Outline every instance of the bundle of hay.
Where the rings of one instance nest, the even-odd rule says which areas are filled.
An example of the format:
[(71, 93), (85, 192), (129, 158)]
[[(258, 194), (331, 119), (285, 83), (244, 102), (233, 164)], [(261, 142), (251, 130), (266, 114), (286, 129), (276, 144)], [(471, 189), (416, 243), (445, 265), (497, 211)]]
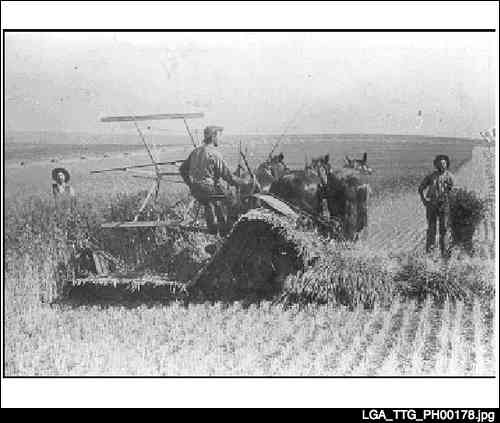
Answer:
[(472, 240), (475, 231), (480, 222), (484, 219), (487, 208), (486, 202), (478, 197), (473, 191), (469, 191), (465, 189), (462, 188), (453, 190), (450, 194), (450, 222), (451, 232), (454, 244), (463, 248), (467, 251), (472, 252)]
[(214, 237), (206, 234), (185, 232), (180, 231), (171, 231), (169, 239), (148, 254), (140, 265), (135, 270), (152, 272), (158, 274), (168, 274), (170, 278), (183, 283), (186, 283), (193, 278), (204, 264), (210, 259), (210, 255), (206, 251), (205, 247), (213, 242)]
[(350, 250), (335, 244), (314, 266), (287, 278), (284, 291), (279, 301), (285, 304), (297, 303), (301, 304), (312, 303), (342, 305), (354, 308), (359, 305), (369, 308), (376, 304), (388, 304), (394, 299), (394, 275), (397, 269), (397, 264), (388, 258), (376, 255), (370, 255), (363, 251)]
[(318, 258), (324, 245), (322, 241), (314, 231), (302, 231), (298, 229), (294, 220), (264, 209), (255, 209), (240, 217), (228, 237), (215, 254), (212, 259), (190, 284), (190, 289), (202, 294), (204, 298), (229, 300), (244, 299), (250, 300), (254, 299), (269, 298), (282, 291), (284, 281), (288, 275), (304, 269)]
[(447, 261), (437, 260), (423, 256), (409, 256), (405, 262), (401, 263), (401, 268), (395, 278), (395, 283), (397, 287), (397, 293), (403, 297), (423, 301), (430, 296), (439, 303), (448, 300), (472, 301), (476, 297), (485, 302), (495, 298), (495, 276), (494, 261), (478, 259), (458, 260), (454, 258)]
[(495, 268), (493, 260), (484, 260), (477, 258), (459, 259), (453, 258), (447, 261), (434, 260), (426, 256), (389, 257), (361, 249), (351, 249), (335, 244), (324, 256), (313, 265), (287, 278), (283, 292), (278, 301), (286, 305), (307, 303), (341, 305), (354, 308), (360, 305), (366, 308), (371, 308), (376, 305), (388, 306), (397, 298), (412, 300), (422, 302), (429, 298), (436, 302), (441, 303), (447, 300), (456, 301), (472, 301), (476, 298), (485, 303), (495, 298)]

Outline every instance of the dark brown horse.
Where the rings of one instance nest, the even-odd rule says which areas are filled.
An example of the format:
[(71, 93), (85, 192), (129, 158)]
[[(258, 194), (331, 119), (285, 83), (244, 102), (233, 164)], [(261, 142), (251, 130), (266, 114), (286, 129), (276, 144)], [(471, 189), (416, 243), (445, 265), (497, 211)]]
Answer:
[(335, 169), (328, 175), (328, 183), (325, 191), (323, 194), (326, 199), (330, 216), (339, 219), (342, 225), (343, 233), (346, 240), (356, 240), (363, 229), (367, 228), (368, 222), (368, 218), (367, 207), (370, 190), (369, 185), (361, 182), (358, 175), (351, 171), (347, 171), (343, 169)]
[(326, 201), (329, 217), (340, 224), (343, 237), (347, 240), (356, 240), (359, 234), (367, 225), (367, 203), (370, 190), (368, 185), (361, 182), (359, 175), (360, 171), (353, 169), (335, 169), (331, 167), (329, 154), (314, 159), (307, 165), (303, 171), (294, 171), (285, 175), (278, 180), (272, 183), (269, 192), (302, 209), (319, 217), (324, 214), (324, 205)]
[(274, 195), (303, 210), (318, 217), (321, 213), (321, 197), (320, 192), (321, 188), (326, 182), (326, 175), (323, 181), (317, 169), (311, 164), (307, 164), (303, 170), (290, 170), (272, 183), (269, 188), (269, 193)]
[[(284, 153), (279, 153), (279, 154), (269, 157), (256, 168), (253, 172), (258, 183), (260, 192), (268, 192), (271, 184), (279, 179), (284, 175), (290, 173), (290, 170), (284, 161)], [(239, 164), (236, 173), (239, 177), (246, 178), (250, 178), (250, 175), (248, 171), (244, 166)]]

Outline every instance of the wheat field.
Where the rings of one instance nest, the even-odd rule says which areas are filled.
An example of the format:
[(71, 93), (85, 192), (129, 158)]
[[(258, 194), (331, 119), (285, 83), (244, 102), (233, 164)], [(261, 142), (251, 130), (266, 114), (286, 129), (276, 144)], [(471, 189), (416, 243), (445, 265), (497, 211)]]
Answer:
[[(28, 199), (18, 196), (9, 200), (6, 213), (5, 302), (5, 376), (331, 376), (492, 376), (496, 374), (495, 298), (487, 295), (470, 298), (466, 301), (425, 299), (391, 298), (390, 305), (374, 303), (372, 307), (332, 304), (286, 304), (271, 302), (250, 303), (196, 302), (187, 303), (175, 301), (128, 304), (75, 304), (58, 300), (59, 288), (54, 278), (58, 239), (49, 223), (53, 210), (49, 198)], [(402, 252), (417, 254), (421, 250), (425, 220), (416, 193), (407, 190), (402, 192), (396, 190), (375, 203), (370, 212), (370, 229), (367, 239), (361, 243), (369, 254), (390, 256)], [(86, 192), (89, 201), (80, 205), (87, 215), (95, 219), (107, 210), (112, 199), (104, 190)], [(457, 179), (469, 183), (484, 155), (476, 152), (471, 161), (458, 172)], [(494, 248), (490, 248), (487, 255), (470, 259), (480, 266), (494, 268)], [(475, 240), (492, 245), (491, 233), (480, 229)], [(169, 200), (173, 202), (186, 194), (176, 190)], [(477, 184), (484, 186), (481, 178)]]

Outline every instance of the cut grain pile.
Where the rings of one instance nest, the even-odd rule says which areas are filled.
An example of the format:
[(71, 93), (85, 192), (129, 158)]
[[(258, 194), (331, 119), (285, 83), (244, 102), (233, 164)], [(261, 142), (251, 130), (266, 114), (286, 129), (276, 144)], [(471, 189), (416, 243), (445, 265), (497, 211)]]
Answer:
[(437, 257), (415, 256), (403, 256), (391, 257), (372, 253), (359, 249), (350, 249), (334, 246), (319, 260), (312, 266), (287, 278), (284, 289), (279, 301), (287, 305), (295, 303), (303, 304), (312, 303), (342, 305), (352, 308), (359, 306), (371, 308), (376, 305), (387, 306), (398, 297), (407, 300), (424, 301), (429, 298), (439, 303), (449, 300), (470, 302), (479, 299), (487, 302), (493, 300), (495, 293), (495, 280), (494, 261), (477, 258), (461, 258), (453, 257), (448, 261), (444, 261)]
[(282, 292), (284, 282), (287, 276), (304, 269), (315, 262), (321, 255), (324, 245), (322, 239), (313, 231), (300, 231), (293, 220), (264, 209), (257, 209), (249, 212), (240, 218), (227, 238), (206, 267), (199, 273), (190, 286), (195, 292), (200, 293), (204, 298), (231, 300), (242, 299), (246, 300), (268, 298)]
[(450, 260), (446, 261), (424, 256), (409, 256), (401, 261), (401, 267), (396, 275), (395, 282), (401, 296), (422, 301), (431, 296), (436, 302), (443, 302), (449, 299), (470, 302), (475, 299), (479, 299), (487, 303), (495, 298), (495, 267), (494, 260), (488, 259), (459, 257), (455, 254)]
[(473, 239), (474, 233), (478, 226), (485, 217), (487, 205), (485, 200), (480, 198), (474, 191), (471, 191), (461, 188), (452, 191), (450, 197), (450, 225), (454, 243), (469, 252), (473, 251)]
[(279, 300), (285, 304), (300, 303), (298, 304), (312, 303), (342, 305), (352, 307), (359, 305), (372, 308), (375, 304), (388, 304), (395, 296), (395, 286), (394, 281), (398, 266), (397, 262), (386, 257), (371, 254), (363, 250), (348, 249), (341, 245), (332, 244), (324, 256), (313, 265), (305, 270), (287, 278), (284, 291)]

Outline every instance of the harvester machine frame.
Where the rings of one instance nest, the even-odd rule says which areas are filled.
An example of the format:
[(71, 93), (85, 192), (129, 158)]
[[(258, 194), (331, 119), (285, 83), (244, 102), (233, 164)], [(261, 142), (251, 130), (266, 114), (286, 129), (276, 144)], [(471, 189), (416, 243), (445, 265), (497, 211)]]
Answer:
[[(164, 171), (160, 168), (165, 165), (174, 166), (178, 166), (185, 160), (161, 161), (156, 158), (151, 145), (147, 141), (138, 124), (139, 121), (182, 119), (184, 123), (185, 127), (194, 147), (197, 146), (187, 121), (190, 119), (205, 117), (203, 113), (177, 113), (173, 114), (134, 115), (126, 116), (114, 116), (104, 117), (99, 120), (102, 122), (133, 122), (134, 125), (150, 159), (151, 163), (119, 167), (91, 171), (90, 174), (96, 174), (119, 171), (128, 173), (137, 178), (153, 180), (146, 196), (139, 207), (132, 221), (107, 222), (101, 225), (102, 228), (114, 229), (115, 228), (148, 228), (168, 226), (173, 222), (165, 221), (141, 221), (139, 218), (150, 201), (156, 201), (158, 197), (161, 181), (166, 176), (180, 176), (180, 172)], [(144, 172), (142, 168), (152, 167), (155, 172)]]

